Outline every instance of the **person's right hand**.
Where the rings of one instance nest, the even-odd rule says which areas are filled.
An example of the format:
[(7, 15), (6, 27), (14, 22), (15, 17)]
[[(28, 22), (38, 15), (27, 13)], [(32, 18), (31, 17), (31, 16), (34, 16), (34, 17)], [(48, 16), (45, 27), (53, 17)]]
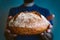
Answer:
[(16, 37), (18, 35), (16, 34), (10, 33), (12, 32), (8, 29), (5, 30), (7, 34), (8, 33), (11, 37)]
[[(12, 36), (14, 37), (18, 35), (14, 34), (12, 34), (10, 30), (7, 28), (6, 32), (7, 32)], [(8, 21), (12, 19), (13, 17), (12, 16), (8, 16), (8, 20), (7, 18)]]
[(14, 40), (14, 38), (18, 35), (11, 33), (11, 32), (8, 25), (9, 20), (11, 20), (12, 16), (9, 16), (7, 19), (6, 27), (4, 33), (6, 40)]
[(14, 40), (17, 35), (12, 33), (11, 32), (9, 29), (6, 29), (4, 33), (6, 40)]

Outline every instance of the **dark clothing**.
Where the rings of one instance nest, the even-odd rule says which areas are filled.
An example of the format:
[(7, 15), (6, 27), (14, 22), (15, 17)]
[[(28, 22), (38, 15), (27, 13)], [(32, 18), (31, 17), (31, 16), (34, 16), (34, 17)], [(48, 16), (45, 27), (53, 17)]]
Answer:
[[(34, 5), (31, 7), (27, 7), (23, 5), (20, 6), (15, 8), (12, 8), (9, 13), (9, 16), (15, 16), (17, 13), (27, 11), (36, 11), (43, 15), (43, 16), (47, 17), (51, 15), (48, 9), (40, 7), (36, 6), (38, 5)], [(52, 20), (49, 20), (52, 25), (53, 25)]]
[[(39, 7), (36, 5), (31, 6), (33, 7), (27, 7), (23, 5), (20, 6), (15, 8), (10, 9), (9, 16), (15, 16), (17, 13), (26, 11), (30, 12), (28, 11), (36, 11), (40, 13), (41, 14), (46, 17), (50, 16), (50, 14), (49, 10), (45, 8)], [(16, 37), (16, 40), (42, 40), (41, 37), (41, 35), (33, 35), (27, 36), (29, 35), (22, 36), (20, 35)], [(51, 19), (50, 22), (52, 24), (53, 24)]]

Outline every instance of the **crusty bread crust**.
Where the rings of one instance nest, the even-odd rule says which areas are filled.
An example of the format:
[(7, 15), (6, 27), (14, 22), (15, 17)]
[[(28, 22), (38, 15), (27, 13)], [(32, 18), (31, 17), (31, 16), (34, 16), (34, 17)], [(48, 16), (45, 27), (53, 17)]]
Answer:
[[(47, 30), (48, 26), (39, 27), (33, 28), (21, 27), (15, 27), (15, 26), (14, 24), (12, 28), (12, 26), (9, 27), (12, 33), (20, 35), (30, 35), (39, 34)], [(40, 17), (41, 19), (41, 14), (35, 11), (30, 12)], [(18, 16), (20, 13), (16, 15), (11, 19), (15, 18), (14, 19), (13, 21), (15, 21)], [(32, 22), (31, 20), (30, 22)], [(27, 23), (27, 25), (28, 25), (28, 24)]]

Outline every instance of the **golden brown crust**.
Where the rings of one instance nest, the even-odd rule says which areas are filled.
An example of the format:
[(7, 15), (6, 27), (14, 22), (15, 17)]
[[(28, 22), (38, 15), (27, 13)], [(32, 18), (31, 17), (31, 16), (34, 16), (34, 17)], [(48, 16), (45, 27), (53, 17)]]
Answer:
[[(41, 28), (42, 27), (38, 28), (34, 28), (36, 29), (30, 28), (26, 28), (18, 27), (12, 26), (14, 27), (10, 27), (10, 29), (13, 34), (24, 35), (28, 35), (39, 34), (43, 32), (47, 29), (47, 27)], [(37, 11), (32, 11), (33, 13), (41, 17), (40, 13), (36, 12)], [(14, 22), (15, 20), (20, 13), (15, 16), (14, 17)]]
[(45, 30), (40, 29), (42, 30), (38, 30), (31, 28), (33, 29), (29, 28), (23, 28), (15, 27), (11, 27), (12, 33), (20, 35), (28, 35), (39, 34)]

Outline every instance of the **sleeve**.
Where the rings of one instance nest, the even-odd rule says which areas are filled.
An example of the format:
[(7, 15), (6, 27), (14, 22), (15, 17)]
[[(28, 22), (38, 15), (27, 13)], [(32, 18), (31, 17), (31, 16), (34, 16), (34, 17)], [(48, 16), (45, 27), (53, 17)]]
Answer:
[(52, 18), (53, 18), (51, 13), (50, 13), (48, 9), (45, 9), (45, 16), (52, 25), (53, 25), (53, 21)]
[(51, 14), (48, 9), (45, 9), (45, 17), (47, 17), (51, 15)]
[(9, 16), (14, 16), (13, 13), (14, 12), (12, 7), (9, 11), (8, 17)]

